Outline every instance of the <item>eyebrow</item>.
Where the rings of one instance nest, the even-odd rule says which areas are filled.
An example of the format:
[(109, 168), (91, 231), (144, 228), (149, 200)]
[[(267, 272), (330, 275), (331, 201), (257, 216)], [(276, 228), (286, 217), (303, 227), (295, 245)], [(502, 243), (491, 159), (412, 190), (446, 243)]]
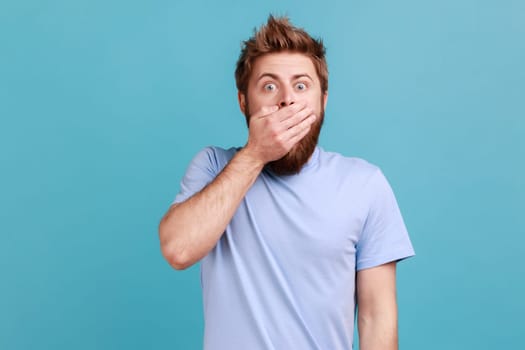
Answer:
[[(258, 77), (257, 82), (266, 77), (269, 77), (275, 80), (280, 80), (280, 78), (276, 75), (272, 73), (263, 73)], [(309, 75), (305, 73), (300, 73), (302, 74), (297, 74), (292, 76), (292, 80), (297, 80), (297, 79), (305, 77), (312, 81), (314, 81), (313, 80), (310, 75)]]

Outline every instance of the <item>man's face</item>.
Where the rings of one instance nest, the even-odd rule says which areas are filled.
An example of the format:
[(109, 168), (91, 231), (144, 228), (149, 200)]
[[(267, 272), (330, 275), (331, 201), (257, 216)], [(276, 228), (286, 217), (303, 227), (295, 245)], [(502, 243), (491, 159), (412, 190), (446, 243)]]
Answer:
[(319, 78), (311, 58), (300, 53), (284, 52), (266, 54), (256, 60), (248, 84), (247, 95), (239, 94), (240, 107), (249, 121), (251, 114), (258, 111), (263, 107), (277, 106), (282, 108), (298, 102), (302, 102), (313, 110), (317, 117), (308, 134), (296, 144), (292, 148), (285, 156), (278, 160), (268, 163), (271, 169), (279, 175), (285, 175), (298, 173), (304, 164), (308, 161), (316, 146), (324, 117), (324, 111), (327, 100), (327, 95), (322, 93)]

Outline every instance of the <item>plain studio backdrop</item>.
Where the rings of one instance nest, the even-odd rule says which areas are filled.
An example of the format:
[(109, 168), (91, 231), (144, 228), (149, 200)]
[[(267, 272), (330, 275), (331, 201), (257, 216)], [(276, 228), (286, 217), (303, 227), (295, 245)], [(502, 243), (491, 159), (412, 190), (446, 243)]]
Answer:
[(324, 149), (366, 159), (382, 168), (394, 191), (418, 256), (398, 264), (399, 344), (402, 350), (522, 349), (523, 344), (525, 225), (525, 1), (481, 1), (467, 0), (403, 1), (251, 1), (12, 1), (0, 3), (0, 349), (201, 349), (203, 326), (199, 263), (184, 271), (173, 270), (161, 256), (156, 225), (179, 190), (179, 183), (191, 158), (206, 145), (243, 146), (247, 135), (244, 117), (238, 109), (233, 73), (241, 44), (271, 13), (289, 15), (293, 23), (324, 39), (329, 67), (329, 101), (320, 143)]

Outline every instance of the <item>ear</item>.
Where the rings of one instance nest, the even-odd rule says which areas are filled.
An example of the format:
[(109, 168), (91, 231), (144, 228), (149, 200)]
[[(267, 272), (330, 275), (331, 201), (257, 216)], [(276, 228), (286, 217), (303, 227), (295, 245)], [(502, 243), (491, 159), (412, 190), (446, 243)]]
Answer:
[(328, 91), (326, 91), (323, 95), (323, 109), (327, 109), (326, 108), (328, 97)]
[(246, 112), (246, 99), (244, 94), (239, 91), (238, 92), (238, 101), (241, 112), (245, 115), (246, 115), (245, 110)]

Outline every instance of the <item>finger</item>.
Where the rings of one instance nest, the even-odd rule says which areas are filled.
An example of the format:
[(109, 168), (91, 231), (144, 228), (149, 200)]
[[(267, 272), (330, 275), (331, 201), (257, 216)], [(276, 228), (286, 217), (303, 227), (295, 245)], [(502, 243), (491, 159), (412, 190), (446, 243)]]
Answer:
[(305, 137), (310, 131), (311, 129), (311, 124), (309, 125), (307, 125), (307, 127), (303, 129), (298, 133), (289, 139), (289, 144), (290, 149), (292, 147)]
[(308, 107), (306, 107), (291, 117), (282, 121), (281, 123), (281, 127), (282, 127), (284, 131), (298, 124), (311, 115), (313, 115), (312, 110)]
[[(305, 119), (299, 123), (294, 126), (293, 126), (283, 133), (283, 137), (282, 135), (283, 140), (291, 140), (304, 132), (304, 130), (308, 129), (309, 130), (311, 126), (315, 121), (316, 120), (316, 116), (312, 114)], [(305, 134), (308, 132), (307, 130)]]
[(293, 116), (300, 111), (306, 108), (306, 104), (303, 102), (298, 102), (291, 105), (279, 109), (279, 111), (275, 113), (278, 121), (281, 122)]
[(278, 111), (279, 107), (276, 105), (272, 105), (274, 106), (263, 106), (258, 112), (254, 114), (254, 117), (258, 118), (262, 118), (267, 117), (273, 113), (277, 111)]

